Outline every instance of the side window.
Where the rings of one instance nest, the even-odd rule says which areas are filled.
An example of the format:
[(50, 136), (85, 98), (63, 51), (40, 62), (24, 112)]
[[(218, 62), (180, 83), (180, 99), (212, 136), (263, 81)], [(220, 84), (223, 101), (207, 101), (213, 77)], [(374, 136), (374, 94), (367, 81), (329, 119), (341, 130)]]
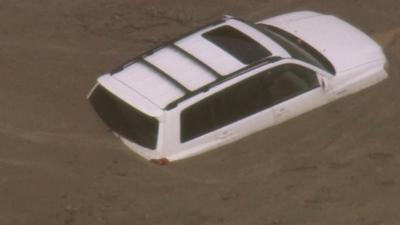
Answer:
[(265, 98), (267, 93), (265, 89), (257, 76), (253, 76), (253, 77), (234, 85), (199, 102), (194, 105), (189, 107), (182, 112), (181, 117), (181, 142), (185, 142), (220, 128), (248, 116), (257, 112), (261, 111), (269, 106), (270, 102)]
[(268, 93), (268, 97), (273, 105), (277, 104), (286, 100), (311, 90), (319, 86), (319, 82), (317, 77), (314, 71), (292, 64), (280, 66), (266, 72), (262, 74), (264, 86)]
[(181, 114), (181, 142), (185, 142), (214, 130), (214, 126), (212, 109), (216, 104), (214, 103), (214, 99), (209, 98), (198, 103), (184, 110)]
[(221, 91), (183, 110), (181, 114), (181, 142), (185, 142), (208, 133), (261, 111), (287, 99), (308, 91), (319, 86), (318, 79), (313, 71), (294, 65), (283, 65), (260, 73), (249, 78)]

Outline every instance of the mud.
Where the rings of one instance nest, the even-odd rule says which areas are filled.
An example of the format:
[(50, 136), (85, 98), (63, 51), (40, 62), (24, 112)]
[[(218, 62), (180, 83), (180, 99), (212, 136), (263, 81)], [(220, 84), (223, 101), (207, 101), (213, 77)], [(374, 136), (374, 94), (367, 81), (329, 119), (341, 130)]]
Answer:
[[(400, 136), (399, 71), (400, 49), (400, 6), (397, 0), (352, 0), (348, 1), (292, 0), (275, 1), (261, 0), (180, 1), (176, 0), (131, 0), (99, 1), (81, 0), (76, 1), (44, 0), (29, 1), (17, 0), (0, 0), (0, 104), (0, 225), (57, 225), (166, 224), (199, 225), (212, 224), (309, 225), (313, 224), (330, 225), (344, 224), (377, 225), (400, 224), (400, 165), (399, 160)], [(381, 42), (390, 61), (390, 79), (365, 91), (338, 101), (274, 128), (266, 130), (233, 144), (198, 157), (161, 167), (143, 160), (130, 151), (111, 135), (90, 108), (85, 97), (97, 76), (132, 57), (163, 42), (229, 13), (252, 21), (303, 8), (337, 15), (351, 22)]]

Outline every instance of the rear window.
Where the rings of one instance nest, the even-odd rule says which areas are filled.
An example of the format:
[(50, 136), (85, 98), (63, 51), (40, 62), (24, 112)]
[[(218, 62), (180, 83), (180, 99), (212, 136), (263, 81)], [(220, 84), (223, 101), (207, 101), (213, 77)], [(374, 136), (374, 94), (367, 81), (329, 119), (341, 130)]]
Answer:
[(251, 64), (256, 62), (264, 58), (271, 56), (271, 52), (258, 43), (248, 36), (234, 28), (230, 26), (222, 26), (220, 27), (205, 33), (202, 36), (211, 42), (224, 50), (240, 61), (245, 64)]
[(133, 142), (150, 149), (155, 149), (157, 144), (158, 128), (158, 119), (151, 117), (132, 107), (111, 93), (99, 84), (92, 94), (89, 99), (95, 110), (106, 124), (115, 132)]

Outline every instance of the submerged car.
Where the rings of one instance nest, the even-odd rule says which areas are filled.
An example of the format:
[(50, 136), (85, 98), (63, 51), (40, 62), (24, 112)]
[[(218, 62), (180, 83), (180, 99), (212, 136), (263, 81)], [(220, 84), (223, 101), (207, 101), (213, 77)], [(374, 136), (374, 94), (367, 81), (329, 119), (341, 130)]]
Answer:
[(278, 124), (337, 99), (356, 92), (380, 82), (388, 76), (385, 70), (386, 59), (381, 47), (364, 33), (337, 17), (308, 11), (301, 11), (275, 17), (254, 23), (230, 16), (226, 16), (222, 19), (148, 52), (132, 60), (109, 73), (99, 77), (96, 84), (87, 97), (97, 113), (118, 137), (131, 149), (143, 157), (161, 164), (190, 157), (227, 144), (261, 130)]

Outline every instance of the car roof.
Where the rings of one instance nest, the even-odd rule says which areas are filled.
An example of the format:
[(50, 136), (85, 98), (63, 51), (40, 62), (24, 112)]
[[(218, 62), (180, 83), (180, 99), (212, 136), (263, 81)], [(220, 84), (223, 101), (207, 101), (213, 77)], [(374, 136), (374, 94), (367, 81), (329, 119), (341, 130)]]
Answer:
[[(163, 45), (132, 60), (112, 72), (112, 77), (117, 81), (122, 83), (134, 91), (138, 93), (162, 110), (170, 110), (183, 101), (225, 81), (248, 71), (258, 65), (263, 65), (270, 62), (275, 61), (281, 57), (287, 57), (287, 53), (278, 45), (250, 24), (240, 19), (234, 18), (227, 18), (221, 21), (215, 22), (191, 33), (179, 39)], [(237, 31), (246, 36), (257, 44), (260, 48), (264, 48), (269, 54), (252, 62), (243, 63), (241, 59), (229, 52), (230, 49), (224, 49), (215, 42), (206, 38), (205, 35), (217, 30), (223, 27), (228, 27)]]

